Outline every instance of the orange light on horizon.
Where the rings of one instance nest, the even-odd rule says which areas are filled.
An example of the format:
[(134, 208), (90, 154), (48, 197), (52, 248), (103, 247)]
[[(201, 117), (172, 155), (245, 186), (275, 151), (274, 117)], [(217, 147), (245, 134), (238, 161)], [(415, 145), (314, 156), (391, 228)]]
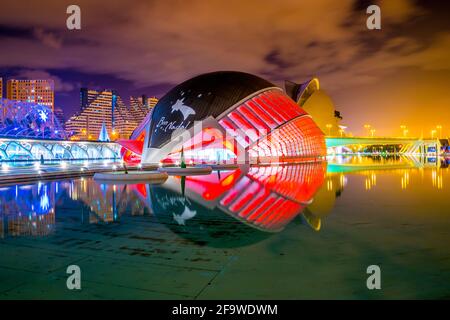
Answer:
[(434, 135), (435, 135), (437, 131), (434, 129), (432, 130), (431, 131), (431, 138), (434, 139)]
[(331, 136), (331, 131), (332, 125), (330, 124), (326, 124), (326, 128), (328, 129), (328, 136)]
[(443, 129), (442, 125), (437, 125), (436, 128), (437, 129), (439, 130), (439, 138), (442, 138), (442, 127)]

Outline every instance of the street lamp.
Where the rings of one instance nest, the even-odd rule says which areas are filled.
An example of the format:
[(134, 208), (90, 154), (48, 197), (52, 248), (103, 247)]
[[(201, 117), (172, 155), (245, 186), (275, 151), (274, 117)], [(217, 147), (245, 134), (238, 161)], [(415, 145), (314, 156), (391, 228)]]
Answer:
[(408, 129), (404, 129), (403, 132), (403, 136), (406, 137), (407, 137), (409, 130)]
[(374, 137), (374, 135), (376, 131), (375, 129), (371, 129), (370, 131), (371, 137)]
[(345, 132), (345, 129), (347, 129), (347, 126), (339, 125), (339, 132), (341, 137), (343, 137)]
[(367, 124), (366, 124), (365, 123), (364, 128), (367, 130), (368, 136), (370, 131), (371, 125)]
[(441, 125), (437, 125), (436, 127), (439, 131), (439, 138), (442, 138), (442, 126)]
[(434, 135), (436, 134), (436, 130), (433, 129), (431, 132), (431, 138), (434, 139)]
[(326, 124), (326, 128), (328, 129), (328, 136), (331, 136), (331, 131), (332, 125), (330, 124)]
[(401, 125), (400, 127), (402, 131), (404, 137), (405, 137), (407, 132), (408, 132), (406, 125)]

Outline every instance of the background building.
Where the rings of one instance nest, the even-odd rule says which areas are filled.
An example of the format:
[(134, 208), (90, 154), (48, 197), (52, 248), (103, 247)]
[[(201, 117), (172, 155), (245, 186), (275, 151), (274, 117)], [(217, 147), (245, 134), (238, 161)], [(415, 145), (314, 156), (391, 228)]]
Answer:
[(133, 118), (138, 124), (142, 122), (149, 111), (150, 110), (147, 104), (148, 100), (146, 96), (144, 95), (140, 97), (130, 97), (130, 109), (131, 115)]
[(304, 83), (298, 84), (288, 81), (285, 82), (286, 93), (301, 107), (312, 117), (314, 121), (326, 136), (333, 136), (346, 135), (343, 131), (344, 126), (341, 125), (342, 116), (341, 116), (340, 112), (335, 109), (335, 106), (332, 100), (326, 92), (320, 88), (320, 84), (318, 78), (314, 78)]
[(138, 111), (133, 111), (125, 105), (119, 95), (113, 90), (107, 90), (99, 91), (82, 88), (80, 91), (80, 101), (81, 107), (79, 112), (71, 117), (66, 123), (65, 128), (68, 134), (75, 140), (97, 140), (101, 131), (104, 122), (109, 136), (113, 140), (129, 138), (131, 134), (139, 123), (135, 118)]
[(154, 96), (147, 99), (147, 106), (149, 109), (153, 109), (155, 107), (159, 100)]
[(0, 76), (0, 99), (3, 98), (3, 80)]
[(7, 81), (7, 99), (12, 100), (35, 103), (41, 105), (45, 106), (49, 108), (54, 111), (54, 80), (21, 80), (11, 79)]
[(64, 124), (65, 122), (64, 112), (62, 108), (58, 107), (55, 107), (53, 114), (54, 114), (55, 119), (57, 119), (60, 124)]

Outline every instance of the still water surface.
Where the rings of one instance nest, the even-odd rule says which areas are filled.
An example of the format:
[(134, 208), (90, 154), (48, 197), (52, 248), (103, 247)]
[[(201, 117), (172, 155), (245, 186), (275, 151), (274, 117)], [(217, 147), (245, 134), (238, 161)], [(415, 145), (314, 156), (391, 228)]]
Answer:
[[(450, 175), (446, 159), (386, 158), (347, 157), (329, 159), (328, 163), (315, 163), (285, 166), (247, 167), (198, 176), (172, 177), (162, 184), (104, 184), (87, 178), (0, 187), (0, 298), (91, 298), (222, 299), (371, 298), (450, 298)], [(82, 273), (82, 291), (69, 291), (66, 287), (66, 267), (72, 264), (80, 266)], [(366, 286), (368, 265), (381, 266), (382, 290), (368, 290)]]

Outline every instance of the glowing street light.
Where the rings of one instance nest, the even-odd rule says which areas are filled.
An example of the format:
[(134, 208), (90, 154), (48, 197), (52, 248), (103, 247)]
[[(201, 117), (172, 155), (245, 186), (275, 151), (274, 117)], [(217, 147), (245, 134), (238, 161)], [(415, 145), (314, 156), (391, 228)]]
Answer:
[(370, 124), (365, 124), (364, 127), (366, 130), (369, 136), (369, 134), (371, 126)]
[(439, 138), (442, 138), (442, 125), (437, 125), (436, 127), (439, 131)]
[(408, 132), (409, 132), (406, 125), (401, 125), (400, 127), (402, 131), (403, 135), (403, 137), (406, 137)]
[(434, 135), (435, 135), (437, 131), (433, 129), (432, 131), (431, 129), (431, 138), (434, 139)]
[(374, 135), (376, 131), (375, 129), (371, 129), (370, 131), (371, 137), (374, 137)]
[(347, 129), (347, 126), (339, 125), (339, 132), (341, 137), (343, 137), (344, 134), (346, 129)]
[(403, 132), (403, 136), (406, 137), (407, 137), (409, 130), (408, 129), (404, 129)]
[(326, 124), (326, 128), (328, 129), (328, 136), (331, 136), (331, 131), (332, 125), (330, 124)]

